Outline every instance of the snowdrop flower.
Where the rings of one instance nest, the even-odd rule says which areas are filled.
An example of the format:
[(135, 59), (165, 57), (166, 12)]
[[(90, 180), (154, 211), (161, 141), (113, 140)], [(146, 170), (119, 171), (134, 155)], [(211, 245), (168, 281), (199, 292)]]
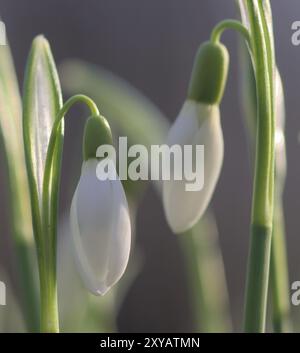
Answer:
[(163, 201), (167, 219), (170, 226), (175, 233), (181, 233), (193, 226), (205, 211), (214, 191), (220, 172), (223, 160), (223, 138), (220, 120), (219, 108), (215, 105), (208, 105), (190, 100), (187, 100), (184, 104), (182, 109), (175, 123), (171, 129), (167, 141), (168, 145), (178, 144), (182, 146), (187, 145), (204, 145), (204, 185), (202, 189), (198, 191), (186, 191), (186, 180), (176, 180), (164, 181), (163, 188)]
[[(96, 295), (104, 295), (122, 276), (126, 268), (129, 256), (131, 239), (131, 226), (128, 205), (122, 184), (118, 177), (113, 180), (100, 180), (97, 167), (100, 161), (96, 157), (97, 146), (111, 140), (110, 130), (107, 124), (103, 129), (104, 118), (92, 117), (87, 121), (84, 139), (84, 159), (80, 179), (73, 197), (70, 214), (73, 248), (78, 269), (85, 284), (90, 291)], [(114, 162), (110, 159), (111, 167), (116, 176)]]
[(176, 233), (182, 233), (188, 230), (196, 223), (206, 210), (215, 189), (220, 173), (223, 160), (223, 136), (220, 122), (219, 103), (222, 97), (227, 76), (228, 56), (226, 48), (222, 44), (205, 43), (200, 48), (196, 58), (188, 94), (188, 97), (168, 135), (167, 142), (168, 146), (177, 145), (183, 146), (186, 145), (204, 145), (204, 184), (202, 189), (197, 191), (186, 191), (186, 185), (187, 179), (163, 181), (163, 202), (167, 220), (172, 230)]

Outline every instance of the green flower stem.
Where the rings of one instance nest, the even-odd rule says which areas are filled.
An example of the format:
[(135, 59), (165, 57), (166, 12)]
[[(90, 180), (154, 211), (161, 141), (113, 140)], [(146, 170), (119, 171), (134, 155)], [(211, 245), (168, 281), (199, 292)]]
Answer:
[[(289, 320), (289, 293), (288, 270), (285, 240), (282, 201), (282, 194), (277, 195), (274, 203), (273, 236), (271, 250), (271, 270), (270, 277), (273, 300), (273, 325), (275, 331), (289, 331), (291, 326)], [(259, 10), (261, 15), (265, 35), (267, 51), (269, 53), (268, 60), (269, 76), (271, 79), (270, 88), (271, 92), (273, 123), (275, 127), (274, 96), (274, 84), (272, 81), (275, 71), (275, 54), (273, 39), (270, 32), (272, 31), (271, 14), (270, 2), (267, 0), (263, 3), (258, 1)], [(276, 194), (281, 187), (280, 182), (278, 179), (275, 192)], [(275, 179), (273, 178), (273, 184)], [(269, 18), (267, 19), (268, 14)]]
[(273, 215), (274, 173), (274, 122), (273, 99), (273, 50), (271, 40), (268, 34), (266, 22), (262, 13), (263, 9), (259, 5), (257, 1), (247, 1), (251, 31), (251, 35), (247, 28), (240, 21), (230, 20), (226, 20), (218, 24), (214, 29), (211, 35), (211, 41), (215, 43), (219, 41), (224, 30), (229, 29), (237, 30), (244, 38), (254, 59), (254, 69), (256, 77), (256, 86), (258, 101), (257, 147), (256, 151), (255, 172), (252, 207), (251, 238), (248, 273), (245, 318), (245, 330), (252, 332), (263, 332), (265, 327), (265, 322), (269, 273), (272, 227)]
[[(88, 97), (84, 95), (74, 95), (64, 104), (59, 113), (54, 123), (49, 142), (46, 159), (45, 167), (45, 171), (43, 185), (43, 196), (47, 196), (47, 189), (49, 181), (51, 175), (53, 160), (53, 153), (56, 145), (57, 135), (58, 129), (62, 120), (71, 107), (76, 103), (81, 102), (85, 103), (89, 108), (91, 112), (91, 115), (96, 116), (100, 114), (98, 109), (95, 103)], [(47, 201), (44, 197), (43, 204), (47, 203)]]
[(232, 29), (238, 32), (243, 36), (247, 43), (250, 47), (251, 49), (251, 39), (250, 34), (248, 30), (240, 21), (234, 20), (226, 20), (219, 22), (214, 28), (211, 34), (211, 41), (214, 43), (218, 43), (220, 40), (221, 36), (224, 31), (228, 29)]
[(269, 275), (270, 252), (271, 246), (271, 228), (265, 226), (251, 225), (251, 237), (250, 250), (248, 264), (248, 269), (246, 293), (246, 303), (244, 328), (246, 332), (264, 332), (265, 328), (265, 324), (267, 300), (267, 295)]
[[(60, 154), (55, 153), (56, 147), (62, 145), (58, 142), (61, 137), (59, 130), (61, 122), (65, 115), (74, 103), (81, 101), (88, 105), (93, 115), (100, 115), (97, 107), (91, 99), (83, 95), (77, 95), (70, 98), (61, 109), (53, 125), (48, 147), (43, 181), (42, 214), (42, 222), (41, 229), (45, 236), (40, 237), (40, 243), (38, 248), (39, 252), (41, 287), (41, 330), (44, 332), (59, 332), (58, 308), (57, 301), (57, 285), (56, 262), (56, 241), (57, 225), (58, 203), (60, 171), (60, 161), (55, 159), (55, 156)], [(52, 189), (48, 186), (52, 185)]]
[(48, 266), (45, 264), (40, 272), (40, 280), (41, 302), (41, 332), (48, 333), (59, 333), (59, 323), (58, 312), (57, 295), (56, 272), (56, 267)]
[[(271, 251), (270, 274), (270, 287), (272, 299), (272, 305), (273, 327), (275, 332), (291, 332), (292, 326), (290, 320), (290, 313), (288, 267), (286, 247), (284, 216), (282, 201), (282, 192), (277, 191), (283, 189), (284, 180), (284, 176), (279, 177), (275, 174), (275, 189), (277, 189), (275, 200), (274, 216)], [(256, 120), (255, 118), (256, 104), (255, 79), (249, 56), (244, 55), (246, 51), (244, 45), (241, 48), (241, 63), (242, 61), (241, 73), (243, 76), (244, 100), (247, 128), (250, 142), (252, 162), (253, 160)]]
[(249, 259), (246, 295), (245, 322), (245, 332), (263, 332), (265, 328), (265, 323), (269, 275), (274, 199), (274, 103), (273, 95), (274, 50), (263, 8), (261, 2), (247, 0), (247, 5), (251, 32), (237, 20), (227, 20), (219, 23), (212, 32), (211, 41), (215, 43), (219, 41), (224, 29), (233, 29), (240, 32), (248, 44), (250, 52), (253, 56), (254, 68), (256, 80), (256, 88), (258, 100), (258, 117), (256, 146), (255, 172), (253, 192), (251, 228), (251, 239)]
[(275, 199), (274, 220), (272, 240), (271, 258), (270, 267), (270, 283), (272, 298), (272, 305), (273, 327), (274, 331), (277, 333), (291, 332), (292, 326), (290, 320), (290, 306), (289, 287), (288, 272), (285, 237), (284, 222), (284, 215), (281, 195), (277, 195)]
[(270, 43), (270, 39), (267, 34), (262, 11), (257, 1), (248, 0), (247, 5), (252, 37), (252, 44), (256, 82), (258, 110), (258, 119), (256, 145), (255, 172), (254, 181), (252, 207), (251, 234), (251, 238), (246, 291), (245, 314), (244, 328), (246, 332), (265, 332), (265, 326), (269, 277), (269, 271), (273, 217), (274, 197), (274, 122), (273, 95), (273, 55)]

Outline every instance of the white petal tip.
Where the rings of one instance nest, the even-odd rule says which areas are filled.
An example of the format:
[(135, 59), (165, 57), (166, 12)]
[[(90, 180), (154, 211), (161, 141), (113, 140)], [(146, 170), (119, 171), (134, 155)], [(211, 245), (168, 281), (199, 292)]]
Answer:
[(113, 286), (106, 287), (108, 286), (103, 286), (103, 287), (96, 289), (91, 289), (90, 287), (90, 291), (93, 295), (98, 296), (103, 296), (107, 294), (110, 290), (112, 287)]
[(178, 234), (182, 234), (190, 230), (197, 222), (201, 217), (197, 217), (195, 220), (187, 222), (178, 222), (178, 219), (174, 220), (175, 219), (171, 220), (169, 219), (171, 218), (167, 217), (167, 222), (173, 233)]

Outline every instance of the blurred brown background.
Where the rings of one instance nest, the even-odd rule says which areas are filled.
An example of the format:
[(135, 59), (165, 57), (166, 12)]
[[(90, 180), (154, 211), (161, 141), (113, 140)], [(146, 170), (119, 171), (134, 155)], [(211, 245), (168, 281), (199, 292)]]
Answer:
[[(232, 0), (151, 0), (63, 0), (0, 0), (0, 14), (7, 27), (7, 33), (12, 49), (19, 78), (21, 83), (30, 43), (35, 35), (42, 33), (49, 39), (58, 66), (66, 58), (80, 58), (102, 66), (114, 72), (127, 80), (149, 97), (170, 119), (174, 120), (184, 100), (194, 55), (199, 44), (208, 39), (212, 28), (219, 20), (235, 17), (236, 9)], [(138, 216), (137, 240), (145, 256), (144, 267), (127, 294), (119, 315), (118, 322), (120, 331), (191, 331), (191, 310), (187, 301), (186, 279), (183, 269), (183, 260), (176, 237), (171, 234), (166, 224), (160, 202), (151, 188), (142, 201)], [(240, 101), (236, 34), (231, 32), (224, 35), (224, 42), (228, 45), (231, 56), (230, 76), (222, 107), (222, 121), (225, 138), (225, 157), (223, 170), (213, 201), (213, 207), (216, 215), (225, 265), (235, 329), (240, 331), (242, 314), (247, 255), (251, 192), (251, 178), (246, 137), (242, 121), (242, 109)], [(291, 45), (291, 23), (300, 19), (300, 4), (298, 0), (272, 0), (278, 64), (286, 87), (288, 172), (285, 202), (290, 272), (291, 281), (300, 280), (299, 252), (300, 204), (300, 148), (297, 137), (300, 126), (300, 48)], [(66, 141), (63, 170), (61, 211), (67, 211), (76, 178), (71, 175), (70, 170), (80, 171), (80, 139), (83, 123), (83, 119), (73, 119), (66, 125)], [(4, 169), (0, 165), (0, 226), (1, 236), (0, 263), (10, 270), (13, 262), (11, 256), (12, 248), (9, 237), (6, 203), (7, 192)], [(295, 313), (300, 313), (300, 309), (294, 308)]]

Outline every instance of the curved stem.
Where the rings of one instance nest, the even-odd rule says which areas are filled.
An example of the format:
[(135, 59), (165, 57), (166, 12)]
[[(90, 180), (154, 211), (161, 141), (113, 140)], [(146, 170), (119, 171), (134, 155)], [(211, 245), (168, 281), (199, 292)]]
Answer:
[(221, 36), (225, 30), (230, 29), (238, 31), (244, 38), (251, 49), (251, 39), (250, 34), (248, 30), (240, 21), (234, 20), (224, 20), (217, 24), (214, 28), (211, 34), (211, 40), (214, 44), (220, 41)]
[(269, 279), (269, 271), (273, 217), (274, 197), (274, 122), (273, 95), (273, 76), (271, 73), (273, 69), (273, 53), (270, 44), (270, 39), (267, 34), (262, 12), (257, 1), (247, 0), (247, 5), (251, 29), (253, 47), (254, 68), (256, 80), (258, 111), (255, 168), (255, 173), (253, 191), (251, 228), (251, 239), (246, 290), (245, 317), (244, 327), (246, 332), (264, 332), (266, 315), (268, 285)]
[(47, 198), (46, 191), (49, 184), (49, 180), (51, 173), (52, 163), (53, 157), (53, 153), (55, 146), (57, 136), (57, 132), (60, 124), (65, 115), (69, 110), (75, 103), (81, 102), (86, 104), (90, 110), (92, 115), (99, 115), (99, 111), (96, 105), (93, 100), (88, 97), (84, 95), (75, 95), (68, 99), (61, 109), (54, 123), (51, 134), (48, 146), (46, 159), (45, 166), (45, 171), (43, 183), (43, 205), (45, 201), (46, 196)]
[(98, 109), (95, 103), (89, 98), (83, 95), (75, 95), (66, 102), (61, 109), (53, 125), (48, 147), (45, 166), (43, 182), (42, 203), (42, 230), (45, 234), (44, 239), (41, 245), (41, 249), (43, 262), (40, 266), (41, 278), (41, 330), (44, 332), (59, 332), (57, 300), (56, 248), (57, 219), (58, 197), (58, 189), (60, 174), (60, 157), (55, 159), (55, 156), (60, 154), (55, 153), (56, 149), (61, 145), (57, 142), (64, 137), (58, 134), (61, 122), (68, 110), (77, 102), (84, 102), (88, 107), (93, 115), (99, 115)]

